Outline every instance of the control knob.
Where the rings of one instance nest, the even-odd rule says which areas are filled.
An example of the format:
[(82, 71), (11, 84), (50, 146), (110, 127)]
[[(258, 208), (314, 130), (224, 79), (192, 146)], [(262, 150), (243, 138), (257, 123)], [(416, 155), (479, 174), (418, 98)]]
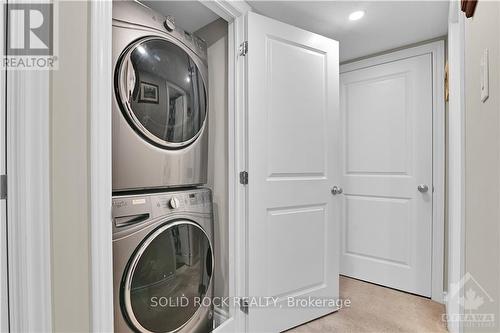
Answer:
[(175, 21), (174, 17), (170, 16), (167, 16), (164, 22), (164, 25), (165, 29), (169, 32), (173, 32), (171, 31), (175, 30)]
[(169, 204), (170, 208), (175, 209), (179, 208), (180, 204), (180, 202), (178, 198), (174, 197), (172, 197), (169, 202)]

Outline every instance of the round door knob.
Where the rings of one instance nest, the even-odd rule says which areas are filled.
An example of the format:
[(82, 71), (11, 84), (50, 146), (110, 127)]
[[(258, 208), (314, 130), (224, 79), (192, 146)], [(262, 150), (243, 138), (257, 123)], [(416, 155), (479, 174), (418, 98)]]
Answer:
[(331, 190), (331, 192), (333, 195), (342, 194), (343, 192), (343, 191), (342, 187), (335, 185)]
[(428, 192), (429, 188), (428, 185), (424, 184), (420, 184), (419, 186), (418, 184), (418, 188), (417, 186), (419, 192), (424, 193)]
[(170, 208), (175, 209), (179, 208), (180, 204), (180, 202), (178, 198), (174, 197), (172, 197), (169, 202)]

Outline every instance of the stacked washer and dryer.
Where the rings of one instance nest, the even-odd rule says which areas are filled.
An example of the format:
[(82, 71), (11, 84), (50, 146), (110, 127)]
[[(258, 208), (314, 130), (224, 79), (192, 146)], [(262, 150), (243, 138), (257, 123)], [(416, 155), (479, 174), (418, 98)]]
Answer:
[(211, 332), (213, 325), (213, 308), (207, 300), (213, 296), (213, 222), (211, 190), (200, 187), (207, 182), (208, 131), (207, 122), (207, 47), (202, 40), (175, 27), (173, 19), (162, 15), (135, 1), (115, 1), (113, 5), (113, 37), (114, 97), (112, 114), (113, 132), (113, 234), (115, 330), (119, 332)]

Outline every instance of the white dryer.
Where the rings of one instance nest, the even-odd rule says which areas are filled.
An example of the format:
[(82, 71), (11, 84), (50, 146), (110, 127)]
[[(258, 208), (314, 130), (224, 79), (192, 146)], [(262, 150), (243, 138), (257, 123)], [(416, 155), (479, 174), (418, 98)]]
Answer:
[(162, 15), (138, 2), (132, 1), (113, 1), (113, 28), (114, 96), (112, 110), (112, 140), (113, 192), (139, 189), (181, 187), (205, 184), (207, 180), (208, 128), (207, 123), (207, 85), (206, 44), (200, 39), (175, 27), (173, 19)]

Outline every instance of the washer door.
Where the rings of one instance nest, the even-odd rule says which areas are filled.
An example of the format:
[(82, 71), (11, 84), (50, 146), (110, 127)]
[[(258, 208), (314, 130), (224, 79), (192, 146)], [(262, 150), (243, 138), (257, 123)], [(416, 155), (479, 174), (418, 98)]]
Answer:
[(122, 308), (132, 327), (141, 332), (174, 332), (186, 324), (200, 308), (200, 303), (206, 295), (210, 286), (213, 267), (213, 260), (211, 243), (205, 232), (196, 223), (185, 220), (167, 223), (157, 229), (147, 237), (137, 249), (126, 270), (122, 284)]
[(123, 113), (137, 132), (151, 142), (163, 148), (181, 148), (188, 145), (198, 137), (204, 125), (207, 111), (206, 90), (203, 76), (198, 67), (201, 64), (187, 48), (179, 46), (164, 38), (154, 37), (148, 37), (132, 44), (123, 54), (116, 70), (116, 91)]

